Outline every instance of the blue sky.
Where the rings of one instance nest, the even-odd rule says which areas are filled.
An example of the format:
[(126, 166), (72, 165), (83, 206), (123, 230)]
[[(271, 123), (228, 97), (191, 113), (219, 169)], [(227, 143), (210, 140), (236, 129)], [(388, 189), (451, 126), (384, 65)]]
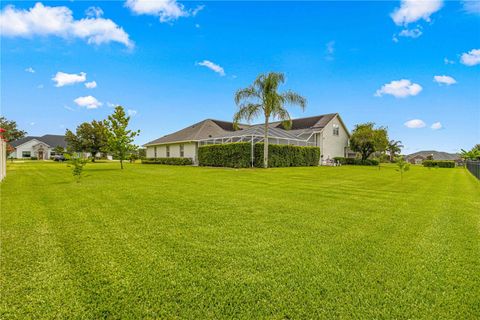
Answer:
[(285, 88), (294, 90), (309, 99), (305, 113), (292, 106), (290, 115), (297, 117), (339, 112), (350, 129), (357, 123), (371, 121), (389, 128), (390, 138), (403, 141), (406, 153), (428, 149), (448, 151), (470, 148), (480, 140), (480, 7), (477, 2), (444, 2), (436, 0), (421, 4), (418, 0), (362, 2), (177, 2), (172, 0), (144, 3), (138, 0), (127, 1), (25, 2), (1, 2), (1, 113), (14, 120), (31, 135), (63, 134), (66, 128), (74, 129), (80, 122), (104, 118), (113, 111), (111, 105), (121, 104), (132, 113), (131, 127), (142, 131), (136, 143), (141, 144), (206, 118), (230, 120), (236, 109), (233, 99), (235, 90), (247, 86), (260, 72), (281, 71), (288, 77)]

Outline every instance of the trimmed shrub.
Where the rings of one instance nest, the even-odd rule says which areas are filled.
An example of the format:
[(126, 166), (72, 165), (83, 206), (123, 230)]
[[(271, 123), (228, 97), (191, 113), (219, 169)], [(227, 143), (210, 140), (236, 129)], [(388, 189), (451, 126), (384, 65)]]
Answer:
[[(229, 143), (227, 144), (208, 145), (199, 147), (198, 156), (200, 166), (230, 167), (239, 168), (251, 167), (251, 143)], [(305, 166), (318, 166), (320, 155), (320, 149), (316, 147), (309, 147), (286, 145), (281, 145), (269, 144), (269, 167), (282, 167)], [(254, 167), (263, 167), (263, 143), (258, 143), (254, 145)]]
[(379, 161), (375, 159), (367, 159), (365, 160), (352, 158), (338, 157), (334, 157), (334, 160), (338, 162), (342, 165), (358, 165), (371, 166), (375, 166), (379, 165)]
[(455, 166), (455, 161), (451, 160), (424, 160), (422, 163), (424, 167), (429, 167), (448, 168), (454, 168)]
[(34, 156), (30, 157), (30, 160), (38, 160), (38, 157)]
[(144, 159), (142, 160), (142, 164), (155, 164), (174, 165), (192, 165), (193, 163), (192, 159), (190, 158), (147, 158), (149, 159)]

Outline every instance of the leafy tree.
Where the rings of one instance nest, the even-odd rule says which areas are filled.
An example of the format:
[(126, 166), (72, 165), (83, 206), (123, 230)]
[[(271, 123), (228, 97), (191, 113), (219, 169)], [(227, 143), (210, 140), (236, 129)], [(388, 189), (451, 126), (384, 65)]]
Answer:
[(391, 140), (388, 142), (387, 151), (389, 152), (389, 156), (390, 162), (394, 162), (395, 159), (398, 154), (400, 154), (401, 150), (404, 146), (403, 146), (401, 141)]
[(123, 106), (117, 106), (115, 109), (113, 114), (109, 115), (107, 120), (104, 122), (107, 129), (108, 142), (109, 150), (120, 160), (121, 168), (123, 170), (123, 162), (129, 154), (138, 148), (133, 144), (134, 139), (140, 132), (140, 130), (134, 131), (127, 129), (130, 120), (130, 116), (126, 116)]
[(246, 88), (238, 90), (235, 95), (235, 102), (239, 109), (234, 115), (233, 119), (234, 125), (237, 129), (240, 121), (245, 120), (249, 122), (258, 117), (263, 116), (265, 120), (264, 125), (264, 167), (268, 168), (268, 131), (270, 118), (282, 120), (284, 128), (291, 129), (291, 119), (285, 105), (299, 105), (303, 110), (306, 106), (306, 99), (298, 94), (289, 90), (282, 93), (278, 93), (278, 87), (285, 82), (285, 77), (283, 73), (271, 72), (267, 74), (260, 74), (253, 83), (253, 84)]
[(410, 167), (410, 163), (406, 162), (403, 157), (398, 157), (396, 162), (398, 168), (396, 169), (399, 173), (400, 172), (401, 177), (401, 181), (403, 181), (403, 174), (407, 171), (409, 171)]
[(426, 160), (435, 160), (433, 158), (433, 154), (428, 155), (426, 156)]
[(105, 122), (93, 120), (91, 123), (85, 122), (79, 125), (76, 129), (76, 134), (67, 129), (66, 134), (66, 140), (68, 145), (73, 151), (80, 152), (89, 152), (92, 156), (92, 162), (96, 161), (95, 160), (95, 155), (100, 152), (106, 152), (108, 149), (108, 140), (107, 129), (104, 123)]
[(26, 136), (27, 132), (22, 130), (18, 129), (17, 124), (15, 121), (7, 120), (4, 116), (0, 116), (0, 128), (3, 128), (5, 131), (1, 134), (3, 137), (5, 141), (10, 142), (20, 139)]
[(54, 151), (56, 155), (63, 155), (61, 154), (65, 153), (65, 149), (61, 146), (55, 146), (57, 147), (53, 148), (53, 152)]
[(389, 142), (388, 140), (387, 129), (384, 127), (374, 128), (375, 124), (370, 122), (370, 123), (359, 124), (355, 126), (350, 139), (350, 149), (361, 154), (362, 161), (368, 159), (370, 155), (377, 151), (386, 151)]

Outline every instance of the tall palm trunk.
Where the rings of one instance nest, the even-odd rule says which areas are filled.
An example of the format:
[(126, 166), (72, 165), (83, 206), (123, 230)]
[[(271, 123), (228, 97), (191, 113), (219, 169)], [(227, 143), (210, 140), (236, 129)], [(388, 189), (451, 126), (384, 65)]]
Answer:
[(264, 165), (263, 163), (264, 168), (268, 168), (268, 141), (269, 117), (266, 116), (265, 122), (264, 135)]

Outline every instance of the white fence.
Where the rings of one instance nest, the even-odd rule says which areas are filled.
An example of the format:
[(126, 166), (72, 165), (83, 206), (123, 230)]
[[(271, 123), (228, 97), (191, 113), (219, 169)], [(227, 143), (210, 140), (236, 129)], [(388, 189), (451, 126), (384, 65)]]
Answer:
[(1, 182), (6, 175), (6, 160), (7, 162), (6, 154), (7, 150), (6, 142), (2, 140), (0, 140), (0, 180)]

